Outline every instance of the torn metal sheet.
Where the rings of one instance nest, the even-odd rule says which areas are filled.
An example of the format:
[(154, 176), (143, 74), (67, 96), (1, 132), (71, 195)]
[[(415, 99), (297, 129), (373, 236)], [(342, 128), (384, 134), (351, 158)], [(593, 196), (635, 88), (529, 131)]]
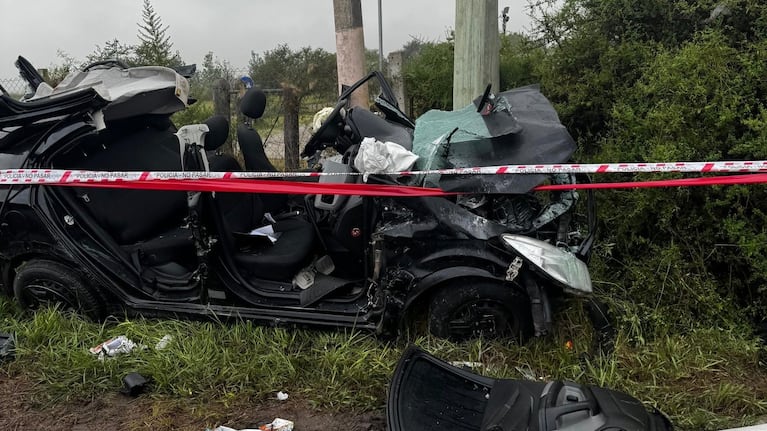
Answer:
[[(545, 206), (538, 216), (532, 222), (532, 228), (538, 229), (568, 212), (577, 202), (579, 198), (578, 193), (574, 190), (567, 190), (555, 194), (551, 202)], [(575, 180), (574, 176), (570, 174), (555, 174), (551, 176), (552, 178), (552, 184), (574, 184)]]

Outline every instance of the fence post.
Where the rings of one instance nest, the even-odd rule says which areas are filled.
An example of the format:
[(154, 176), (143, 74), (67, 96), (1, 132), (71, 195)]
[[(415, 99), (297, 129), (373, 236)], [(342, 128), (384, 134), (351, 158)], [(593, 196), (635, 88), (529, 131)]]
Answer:
[[(227, 120), (231, 120), (231, 111), (230, 104), (231, 100), (230, 89), (230, 85), (227, 79), (222, 78), (215, 81), (213, 88), (213, 93), (214, 115), (223, 115)], [(230, 136), (228, 135), (225, 143), (222, 147), (222, 151), (227, 154), (234, 155)]]
[(286, 171), (294, 171), (298, 169), (299, 165), (299, 119), (300, 99), (297, 94), (296, 89), (288, 85), (284, 85), (282, 94), (283, 100), (284, 122), (284, 162)]

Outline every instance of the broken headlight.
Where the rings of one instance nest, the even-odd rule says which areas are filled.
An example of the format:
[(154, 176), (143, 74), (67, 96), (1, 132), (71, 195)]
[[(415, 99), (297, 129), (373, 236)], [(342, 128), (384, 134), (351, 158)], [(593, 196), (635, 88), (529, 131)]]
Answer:
[(507, 234), (502, 234), (501, 237), (506, 247), (558, 283), (568, 292), (581, 295), (592, 293), (592, 285), (589, 272), (585, 263), (577, 258), (573, 253), (539, 240), (521, 235)]

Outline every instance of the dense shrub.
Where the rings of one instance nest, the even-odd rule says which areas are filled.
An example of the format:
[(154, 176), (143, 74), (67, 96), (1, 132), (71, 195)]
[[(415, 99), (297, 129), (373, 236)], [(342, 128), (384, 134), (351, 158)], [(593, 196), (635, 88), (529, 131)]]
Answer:
[[(560, 13), (540, 17), (544, 55), (537, 65), (544, 91), (557, 105), (564, 122), (579, 140), (581, 161), (606, 161), (743, 160), (764, 158), (767, 152), (765, 144), (765, 61), (767, 8), (757, 2), (742, 0), (726, 2), (651, 1), (645, 2), (569, 0)], [(622, 302), (614, 303), (634, 319), (640, 319), (643, 336), (697, 326), (716, 326), (742, 323), (746, 314), (759, 319), (767, 307), (764, 289), (767, 266), (764, 223), (767, 205), (764, 186), (600, 191), (601, 236), (595, 266), (598, 276)], [(626, 175), (624, 179), (666, 178), (670, 175)]]
[(403, 67), (403, 73), (407, 94), (411, 101), (411, 111), (415, 118), (430, 109), (452, 110), (452, 100), (454, 47), (452, 42), (444, 42), (440, 43), (430, 42), (421, 44), (417, 52), (406, 61)]

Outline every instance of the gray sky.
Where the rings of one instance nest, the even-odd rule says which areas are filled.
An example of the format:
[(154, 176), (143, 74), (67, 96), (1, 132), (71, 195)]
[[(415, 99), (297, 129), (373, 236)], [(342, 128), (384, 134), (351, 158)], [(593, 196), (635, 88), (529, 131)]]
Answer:
[[(285, 42), (294, 49), (305, 46), (319, 47), (335, 52), (335, 45), (332, 0), (176, 0), (153, 0), (152, 4), (164, 24), (170, 26), (168, 33), (185, 62), (201, 64), (205, 54), (212, 50), (218, 59), (227, 60), (235, 67), (246, 67), (251, 50), (259, 53)], [(136, 44), (137, 25), (141, 20), (142, 0), (0, 0), (0, 79), (18, 76), (13, 63), (18, 55), (23, 55), (36, 67), (41, 68), (60, 63), (56, 54), (59, 49), (80, 60), (106, 41), (116, 38), (127, 44)], [(448, 30), (454, 26), (455, 0), (383, 0), (384, 53), (397, 50), (413, 37), (429, 40), (444, 40)], [(377, 0), (362, 0), (366, 47), (378, 49)], [(499, 8), (510, 6), (509, 31), (522, 31), (529, 23), (524, 11), (525, 0), (499, 0)]]

